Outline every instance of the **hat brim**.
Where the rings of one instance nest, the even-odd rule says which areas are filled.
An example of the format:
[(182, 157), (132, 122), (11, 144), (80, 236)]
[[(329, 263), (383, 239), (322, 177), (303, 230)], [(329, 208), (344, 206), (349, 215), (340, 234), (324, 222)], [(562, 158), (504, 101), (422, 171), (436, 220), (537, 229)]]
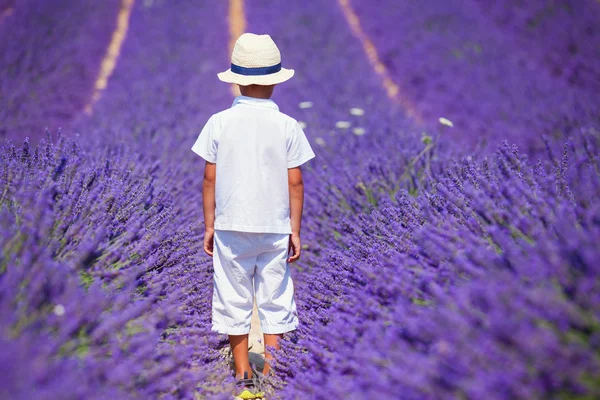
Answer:
[(243, 75), (231, 72), (231, 69), (217, 74), (218, 78), (223, 82), (237, 84), (243, 86), (247, 86), (252, 84), (261, 85), (272, 85), (281, 83), (286, 81), (293, 77), (295, 71), (292, 69), (281, 68), (281, 70), (275, 73), (266, 75)]

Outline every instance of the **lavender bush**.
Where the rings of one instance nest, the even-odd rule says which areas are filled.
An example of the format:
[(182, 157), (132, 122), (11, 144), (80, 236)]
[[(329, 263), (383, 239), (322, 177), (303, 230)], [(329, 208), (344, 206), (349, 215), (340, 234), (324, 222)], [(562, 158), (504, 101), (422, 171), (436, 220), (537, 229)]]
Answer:
[(317, 262), (321, 285), (304, 287), (308, 298), (322, 298), (323, 287), (336, 288), (343, 299), (326, 308), (304, 303), (303, 310), (316, 323), (299, 331), (299, 343), (290, 344), (280, 359), (279, 372), (288, 384), (280, 397), (294, 397), (294, 393), (309, 393), (316, 398), (336, 397), (352, 392), (368, 398), (372, 396), (399, 396), (403, 398), (547, 398), (557, 394), (571, 398), (594, 398), (600, 393), (597, 383), (600, 366), (598, 355), (599, 328), (597, 269), (598, 206), (584, 199), (598, 196), (598, 136), (597, 131), (575, 150), (566, 148), (563, 159), (531, 164), (507, 145), (491, 159), (481, 162), (461, 160), (429, 189), (414, 199), (406, 191), (368, 216), (355, 217), (352, 224), (340, 225), (345, 249), (329, 251)]
[(152, 170), (134, 162), (134, 170), (123, 170), (113, 165), (130, 164), (130, 160), (120, 158), (115, 154), (107, 154), (100, 163), (88, 163), (83, 152), (76, 143), (60, 138), (56, 144), (49, 138), (34, 150), (25, 142), (21, 150), (9, 144), (2, 147), (2, 222), (3, 242), (1, 286), (3, 359), (3, 377), (0, 392), (11, 398), (59, 397), (128, 398), (134, 393), (155, 397), (159, 393), (187, 392), (195, 385), (194, 378), (181, 367), (188, 364), (189, 348), (183, 342), (174, 347), (167, 328), (180, 322), (177, 302), (171, 301), (186, 287), (180, 283), (177, 289), (155, 278), (154, 272), (166, 268), (178, 254), (165, 230), (171, 217), (172, 199), (163, 191), (157, 191), (152, 183)]

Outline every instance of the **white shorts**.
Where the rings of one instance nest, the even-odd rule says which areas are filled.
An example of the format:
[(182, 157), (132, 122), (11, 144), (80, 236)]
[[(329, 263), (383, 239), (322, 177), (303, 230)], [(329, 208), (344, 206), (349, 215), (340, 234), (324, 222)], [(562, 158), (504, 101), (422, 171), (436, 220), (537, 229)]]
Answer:
[(288, 255), (289, 234), (257, 233), (215, 230), (213, 258), (214, 272), (214, 288), (212, 304), (212, 331), (232, 335), (249, 334), (254, 299), (255, 295), (262, 331), (263, 333), (272, 334), (284, 333), (295, 329), (298, 325), (294, 296), (294, 289), (289, 267), (286, 260)]

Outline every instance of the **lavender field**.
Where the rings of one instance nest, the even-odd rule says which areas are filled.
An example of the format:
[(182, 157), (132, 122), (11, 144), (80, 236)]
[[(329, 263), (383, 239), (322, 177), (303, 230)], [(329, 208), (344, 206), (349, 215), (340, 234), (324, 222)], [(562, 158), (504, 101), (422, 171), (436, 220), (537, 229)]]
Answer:
[(227, 337), (211, 332), (212, 263), (202, 250), (202, 161), (190, 148), (210, 115), (231, 105), (232, 89), (215, 77), (230, 64), (229, 42), (242, 32), (269, 33), (281, 49), (284, 67), (296, 69), (296, 76), (275, 89), (274, 98), (282, 111), (301, 121), (317, 157), (306, 166), (302, 259), (292, 267), (301, 327), (284, 338), (267, 391), (267, 399), (539, 399), (590, 400), (600, 398), (600, 45), (600, 3), (596, 0), (517, 0), (510, 2), (475, 0), (317, 0), (303, 1), (259, 0), (0, 0), (0, 399), (231, 399), (235, 381), (226, 355)]

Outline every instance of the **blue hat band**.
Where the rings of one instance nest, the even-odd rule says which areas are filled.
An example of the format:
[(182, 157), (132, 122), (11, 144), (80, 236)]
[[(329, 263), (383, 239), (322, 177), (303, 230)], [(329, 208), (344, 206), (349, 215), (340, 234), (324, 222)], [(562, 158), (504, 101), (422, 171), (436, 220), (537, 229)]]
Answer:
[(232, 63), (231, 66), (231, 72), (242, 75), (249, 76), (266, 75), (273, 74), (280, 71), (282, 67), (281, 68), (281, 63), (272, 66), (264, 67), (255, 67), (251, 68), (238, 66)]

